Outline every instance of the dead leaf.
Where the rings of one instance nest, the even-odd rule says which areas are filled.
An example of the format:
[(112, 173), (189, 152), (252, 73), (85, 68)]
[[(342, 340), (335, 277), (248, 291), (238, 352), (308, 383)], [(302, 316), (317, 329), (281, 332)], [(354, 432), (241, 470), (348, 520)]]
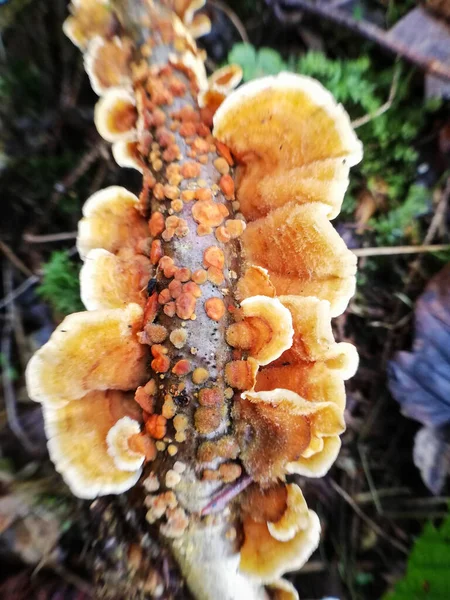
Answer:
[[(416, 465), (420, 468), (425, 482), (432, 491), (440, 489), (450, 464), (443, 460), (440, 466), (432, 461), (432, 455), (437, 459), (445, 449), (442, 444), (450, 443), (449, 427), (450, 423), (450, 263), (429, 282), (429, 283), (417, 302), (415, 312), (415, 336), (412, 352), (398, 352), (388, 369), (389, 385), (391, 393), (399, 403), (403, 414), (423, 424), (428, 431), (419, 435), (416, 441), (415, 456)], [(428, 456), (424, 454), (423, 445), (425, 440), (427, 444), (431, 438), (429, 430), (435, 431), (435, 444), (427, 450)]]

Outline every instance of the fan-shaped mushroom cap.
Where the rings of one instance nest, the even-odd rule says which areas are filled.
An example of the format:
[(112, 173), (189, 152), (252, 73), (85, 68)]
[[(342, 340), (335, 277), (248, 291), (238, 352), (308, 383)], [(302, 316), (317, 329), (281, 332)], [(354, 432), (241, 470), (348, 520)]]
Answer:
[(192, 21), (188, 26), (188, 28), (192, 36), (196, 39), (208, 34), (211, 30), (211, 22), (209, 18), (206, 14), (199, 14), (195, 15)]
[[(292, 319), (289, 310), (285, 308), (278, 299), (264, 296), (253, 296), (242, 301), (241, 306), (243, 321), (231, 325), (227, 331), (227, 341), (230, 345), (248, 350), (251, 357), (255, 359), (260, 365), (265, 365), (279, 357), (285, 350), (291, 346), (293, 337)], [(242, 345), (242, 340), (240, 336), (245, 336), (245, 346)]]
[(270, 535), (279, 541), (284, 542), (288, 541), (293, 538), (298, 531), (307, 528), (309, 519), (309, 511), (301, 490), (297, 484), (287, 484), (287, 507), (282, 517), (277, 522), (268, 522), (268, 528)]
[(137, 149), (137, 141), (117, 141), (112, 146), (112, 153), (115, 160), (118, 165), (125, 168), (133, 168), (137, 170), (141, 173), (143, 173), (143, 168), (141, 159)]
[(130, 303), (134, 303), (144, 306), (147, 298), (145, 291), (152, 269), (149, 259), (142, 255), (115, 255), (103, 249), (92, 249), (87, 256), (80, 273), (80, 279), (81, 299), (88, 310), (121, 308)]
[(300, 205), (290, 203), (273, 211), (266, 216), (248, 224), (240, 238), (244, 254), (248, 263), (266, 268), (278, 295), (291, 294), (313, 296), (330, 301), (331, 315), (336, 316), (347, 304), (355, 285), (356, 257), (346, 246), (344, 242), (326, 217), (327, 209), (326, 205), (319, 203)]
[[(318, 200), (327, 203), (326, 215), (331, 218), (338, 215), (346, 187), (349, 167), (360, 161), (362, 156), (362, 147), (354, 133), (348, 116), (342, 106), (337, 104), (332, 95), (318, 82), (308, 77), (286, 73), (281, 73), (274, 77), (266, 77), (246, 84), (227, 98), (214, 117), (214, 135), (229, 147), (241, 167), (239, 175), (238, 196), (241, 211), (248, 220), (254, 220), (293, 200), (297, 203), (307, 203)], [(246, 135), (241, 134), (245, 128)]]
[(43, 408), (46, 434), (50, 456), (56, 467), (74, 494), (81, 498), (94, 498), (101, 495), (122, 493), (132, 487), (140, 477), (141, 469), (123, 471), (118, 467), (108, 452), (107, 441), (108, 432), (114, 425), (116, 420), (111, 414), (110, 403), (113, 398), (117, 410), (125, 396), (122, 392), (108, 391), (94, 391), (77, 400), (73, 400), (62, 406), (55, 407), (44, 404)]
[(106, 439), (108, 452), (113, 459), (116, 467), (125, 471), (137, 471), (142, 465), (144, 461), (144, 455), (134, 451), (129, 447), (129, 439), (140, 434), (140, 426), (138, 422), (125, 415), (115, 423), (108, 432)]
[(255, 481), (267, 483), (284, 476), (287, 463), (296, 462), (311, 446), (316, 447), (320, 438), (337, 435), (343, 432), (345, 427), (342, 412), (333, 402), (309, 402), (293, 392), (283, 389), (276, 389), (268, 392), (245, 392), (235, 404), (234, 411), (236, 434), (241, 451), (240, 457), (245, 468)]
[(267, 524), (254, 521), (250, 518), (245, 518), (243, 523), (244, 535), (244, 541), (241, 551), (240, 571), (263, 583), (272, 582), (287, 572), (301, 568), (318, 546), (320, 539), (320, 522), (318, 516), (310, 509), (307, 514), (307, 524), (295, 534), (293, 538), (285, 542), (278, 541), (270, 534)]
[(27, 386), (31, 399), (52, 406), (60, 406), (70, 401), (84, 396), (91, 391), (111, 389), (126, 390), (134, 389), (146, 380), (146, 357), (145, 348), (138, 341), (136, 335), (142, 325), (143, 312), (141, 307), (135, 304), (129, 304), (126, 308), (78, 313), (67, 316), (56, 329), (47, 343), (36, 352), (28, 364), (26, 372)]
[(203, 109), (203, 116), (208, 122), (208, 124), (212, 124), (212, 118), (225, 99), (228, 93), (238, 86), (242, 79), (243, 73), (242, 68), (236, 64), (229, 64), (215, 71), (208, 79), (208, 88), (200, 92), (198, 96), (199, 107)]
[(136, 137), (136, 127), (137, 115), (134, 97), (132, 93), (125, 88), (115, 87), (106, 90), (104, 95), (100, 98), (96, 104), (94, 114), (94, 121), (99, 134), (106, 140), (110, 142), (125, 141), (133, 141)]
[(341, 441), (338, 435), (322, 438), (322, 448), (309, 456), (303, 456), (292, 462), (287, 465), (287, 472), (302, 475), (306, 477), (319, 478), (325, 476), (337, 458), (341, 445)]
[(235, 295), (237, 300), (241, 302), (243, 300), (250, 297), (261, 295), (271, 297), (276, 297), (275, 288), (271, 282), (267, 270), (261, 267), (250, 265), (245, 271), (236, 284), (236, 288)]
[(305, 362), (301, 361), (291, 365), (275, 366), (270, 365), (258, 372), (254, 391), (268, 391), (280, 388), (291, 390), (307, 400), (314, 402), (334, 402), (340, 410), (344, 410), (346, 401), (344, 380), (340, 372), (332, 369), (324, 363)]
[(82, 50), (86, 48), (90, 40), (97, 35), (104, 35), (108, 30), (113, 21), (112, 13), (108, 0), (72, 0), (70, 7), (72, 14), (63, 22), (63, 30), (72, 43)]
[(280, 365), (292, 364), (302, 361), (323, 361), (332, 369), (339, 372), (343, 379), (347, 379), (355, 374), (358, 363), (358, 357), (355, 347), (347, 343), (335, 343), (331, 325), (330, 306), (329, 302), (310, 297), (291, 296), (280, 296), (279, 299), (282, 303), (291, 313), (294, 331), (294, 338), (291, 347), (282, 354), (275, 364)]
[(265, 586), (269, 594), (270, 600), (299, 600), (298, 594), (295, 588), (292, 583), (284, 579), (280, 579)]
[(86, 201), (83, 207), (83, 219), (79, 222), (77, 244), (77, 249), (83, 261), (91, 249), (102, 248), (114, 253), (121, 249), (128, 248), (134, 250), (140, 241), (148, 239), (148, 226), (146, 221), (138, 212), (139, 201), (137, 197), (123, 187), (111, 186), (95, 193)]
[(125, 86), (131, 84), (131, 74), (130, 63), (133, 45), (131, 41), (127, 38), (120, 38), (116, 37), (111, 40), (106, 39), (100, 36), (96, 36), (90, 42), (87, 51), (84, 55), (84, 62), (86, 73), (88, 74), (93, 91), (100, 96), (106, 92), (109, 88)]

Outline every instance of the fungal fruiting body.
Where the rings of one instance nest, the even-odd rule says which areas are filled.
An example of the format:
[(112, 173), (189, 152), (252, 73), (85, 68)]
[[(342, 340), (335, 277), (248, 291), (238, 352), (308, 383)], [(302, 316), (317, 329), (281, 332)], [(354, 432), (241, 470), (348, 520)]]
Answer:
[(300, 568), (319, 544), (320, 522), (289, 475), (323, 476), (336, 458), (344, 428), (345, 380), (356, 371), (357, 353), (351, 344), (334, 342), (330, 319), (343, 311), (355, 288), (356, 260), (328, 220), (338, 214), (348, 180), (349, 168), (361, 159), (361, 146), (343, 109), (320, 84), (306, 77), (285, 73), (248, 83), (231, 92), (241, 79), (238, 67), (224, 68), (207, 80), (201, 53), (188, 29), (206, 30), (206, 18), (193, 16), (203, 2), (116, 2), (76, 0), (64, 31), (82, 50), (93, 88), (100, 96), (94, 115), (100, 135), (113, 143), (113, 155), (121, 166), (137, 169), (144, 177), (139, 196), (117, 186), (98, 191), (85, 202), (76, 245), (84, 262), (81, 274), (81, 295), (87, 311), (67, 317), (29, 363), (26, 376), (30, 397), (42, 403), (51, 458), (74, 494), (83, 498), (122, 493), (135, 485), (133, 498), (140, 497), (143, 531), (147, 528), (172, 552), (194, 597), (204, 599), (296, 598), (296, 591), (280, 577), (287, 571)]

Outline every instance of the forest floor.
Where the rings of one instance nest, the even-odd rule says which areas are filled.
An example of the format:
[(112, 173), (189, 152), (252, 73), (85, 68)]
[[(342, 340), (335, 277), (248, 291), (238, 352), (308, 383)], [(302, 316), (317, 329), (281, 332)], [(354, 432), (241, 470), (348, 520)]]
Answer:
[[(415, 6), (410, 0), (346, 4), (346, 13), (353, 23), (353, 30), (296, 7), (294, 2), (251, 0), (224, 3), (212, 0), (205, 5), (214, 25), (211, 33), (199, 42), (208, 51), (208, 69), (233, 60), (243, 66), (245, 79), (289, 69), (319, 78), (347, 108), (365, 148), (365, 160), (351, 173), (351, 185), (335, 227), (359, 256), (358, 290), (345, 313), (334, 321), (336, 339), (355, 343), (360, 355), (360, 369), (348, 385), (347, 426), (339, 459), (326, 478), (301, 482), (308, 504), (320, 515), (324, 535), (319, 549), (304, 568), (292, 577), (303, 599), (318, 600), (326, 596), (352, 600), (379, 600), (403, 574), (411, 547), (427, 521), (446, 517), (450, 498), (441, 473), (428, 476), (429, 490), (413, 460), (414, 439), (421, 424), (402, 415), (388, 385), (397, 351), (410, 350), (414, 335), (414, 304), (432, 277), (449, 262), (450, 130), (450, 105), (439, 85), (434, 92), (423, 66), (401, 60), (378, 41), (369, 41), (358, 25), (364, 20), (387, 30)], [(61, 25), (68, 11), (64, 0), (33, 1), (13, 0), (0, 7), (0, 129), (0, 250), (2, 286), (0, 305), (2, 390), (0, 394), (0, 559), (0, 597), (9, 598), (53, 598), (59, 590), (64, 598), (89, 598), (91, 589), (78, 522), (79, 504), (73, 500), (48, 460), (40, 408), (28, 400), (24, 384), (24, 368), (33, 351), (43, 343), (64, 315), (82, 308), (77, 279), (80, 265), (75, 248), (76, 229), (84, 199), (103, 186), (120, 185), (139, 192), (139, 176), (116, 167), (109, 146), (99, 136), (93, 125), (94, 94), (90, 89), (79, 52), (63, 35)], [(424, 581), (424, 598), (438, 598), (428, 593)], [(442, 367), (449, 381), (450, 364)]]

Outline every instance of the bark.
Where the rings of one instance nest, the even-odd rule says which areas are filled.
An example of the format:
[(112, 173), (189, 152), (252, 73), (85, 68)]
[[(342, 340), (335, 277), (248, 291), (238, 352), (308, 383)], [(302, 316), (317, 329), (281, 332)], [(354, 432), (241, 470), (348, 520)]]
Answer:
[[(239, 273), (239, 242), (233, 240), (223, 243), (215, 235), (216, 227), (207, 228), (208, 218), (194, 219), (193, 206), (199, 206), (203, 198), (209, 211), (225, 206), (229, 214), (223, 219), (234, 219), (233, 196), (223, 179), (224, 159), (220, 161), (222, 173), (216, 167), (219, 156), (210, 131), (201, 122), (196, 98), (197, 88), (187, 69), (169, 64), (169, 56), (178, 52), (174, 45), (172, 15), (158, 4), (152, 8), (143, 0), (123, 0), (115, 3), (124, 32), (133, 40), (136, 50), (135, 63), (142, 63), (144, 53), (140, 50), (151, 41), (151, 55), (147, 60), (151, 70), (135, 77), (134, 86), (139, 117), (139, 147), (141, 158), (145, 162), (144, 187), (141, 195), (142, 211), (149, 216), (161, 213), (166, 228), (150, 239), (153, 251), (160, 245), (162, 255), (169, 258), (167, 271), (158, 267), (149, 288), (149, 299), (146, 314), (152, 314), (148, 322), (165, 328), (167, 337), (161, 344), (152, 344), (152, 350), (163, 347), (165, 354), (154, 355), (152, 378), (156, 381), (155, 414), (165, 414), (169, 405), (175, 406), (176, 415), (185, 417), (185, 441), (176, 444), (176, 455), (161, 450), (142, 476), (144, 481), (150, 471), (157, 474), (160, 485), (159, 494), (172, 489), (165, 484), (177, 461), (186, 467), (182, 480), (176, 488), (178, 502), (188, 516), (189, 524), (182, 536), (173, 537), (162, 535), (159, 526), (150, 524), (145, 519), (145, 498), (148, 493), (141, 485), (120, 498), (96, 500), (89, 508), (90, 527), (98, 538), (93, 547), (100, 597), (115, 598), (142, 598), (146, 597), (189, 598), (189, 593), (201, 600), (262, 600), (267, 597), (264, 588), (251, 582), (238, 571), (241, 534), (238, 516), (232, 506), (209, 516), (201, 516), (201, 511), (224, 484), (223, 480), (214, 479), (221, 459), (210, 465), (199, 463), (198, 450), (203, 441), (216, 441), (225, 435), (234, 436), (230, 414), (233, 397), (225, 380), (225, 366), (232, 358), (232, 350), (224, 340), (234, 306), (233, 288)], [(175, 281), (173, 267), (192, 273), (208, 269), (204, 252), (212, 246), (224, 254), (224, 268), (209, 268), (209, 279), (201, 285), (201, 296), (194, 299), (195, 307), (191, 315), (192, 293), (183, 291), (175, 299), (168, 296), (169, 285)], [(197, 164), (198, 176), (175, 183), (168, 173), (167, 167), (172, 164), (182, 168), (186, 163)], [(213, 388), (219, 399), (210, 406), (199, 405), (199, 393), (206, 388)], [(225, 306), (225, 313), (215, 321), (205, 303), (214, 297), (218, 308)], [(190, 135), (183, 134), (181, 112), (189, 109), (191, 120), (186, 121), (188, 128), (194, 126), (196, 132)], [(194, 369), (202, 369), (209, 376), (204, 383), (194, 383), (192, 376)], [(168, 419), (165, 439), (178, 440), (173, 422)], [(186, 337), (185, 345), (178, 348), (168, 341), (170, 335)], [(181, 202), (183, 191), (198, 195), (198, 201)], [(171, 216), (175, 232), (171, 238), (167, 220)], [(184, 276), (180, 275), (178, 292), (185, 289)], [(178, 83), (186, 91), (182, 94), (173, 93)], [(182, 373), (172, 371), (177, 364)], [(167, 370), (164, 364), (168, 358), (170, 365)], [(153, 122), (157, 111), (158, 123)]]

